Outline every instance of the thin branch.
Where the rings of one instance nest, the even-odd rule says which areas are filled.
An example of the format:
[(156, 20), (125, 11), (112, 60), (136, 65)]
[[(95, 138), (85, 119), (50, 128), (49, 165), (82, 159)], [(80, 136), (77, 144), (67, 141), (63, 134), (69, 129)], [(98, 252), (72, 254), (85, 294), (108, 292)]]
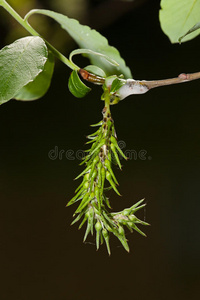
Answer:
[(105, 78), (98, 76), (87, 71), (83, 69), (79, 69), (79, 73), (81, 77), (85, 80), (89, 82), (91, 82), (95, 84), (100, 84), (100, 85), (104, 84), (105, 80)]
[(181, 74), (176, 78), (166, 79), (162, 80), (158, 80), (146, 81), (147, 80), (138, 81), (141, 85), (145, 85), (149, 90), (153, 88), (163, 86), (175, 84), (186, 82), (198, 79), (200, 79), (200, 72), (196, 72), (196, 73), (187, 74), (183, 73)]
[[(130, 86), (139, 85), (144, 86), (149, 90), (153, 88), (181, 83), (182, 83), (195, 80), (198, 79), (200, 79), (200, 72), (196, 72), (196, 73), (187, 74), (183, 73), (181, 73), (178, 77), (174, 78), (159, 80), (145, 81), (147, 80), (135, 80), (129, 79), (129, 84)], [(79, 73), (82, 77), (84, 79), (95, 84), (103, 84), (105, 81), (105, 79), (89, 72), (83, 69), (81, 69), (80, 68)]]

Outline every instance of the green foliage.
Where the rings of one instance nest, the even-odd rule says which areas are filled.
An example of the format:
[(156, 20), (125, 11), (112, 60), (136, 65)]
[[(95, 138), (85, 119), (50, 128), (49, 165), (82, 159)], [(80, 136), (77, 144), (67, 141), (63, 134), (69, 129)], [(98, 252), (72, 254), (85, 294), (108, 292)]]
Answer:
[(0, 104), (4, 103), (13, 98), (18, 92), (23, 87), (34, 80), (44, 69), (45, 64), (47, 60), (48, 54), (47, 48), (42, 38), (38, 37), (26, 37), (20, 39), (9, 45), (3, 48), (0, 52)]
[[(75, 97), (80, 98), (84, 97), (91, 89), (84, 84), (81, 80), (78, 75), (78, 73), (75, 69), (71, 74), (69, 79), (68, 86), (68, 87), (70, 91)], [(91, 50), (87, 49), (76, 49), (70, 53), (69, 59), (71, 63), (73, 63), (75, 65), (72, 60), (72, 58), (74, 55), (81, 54), (90, 54), (88, 55), (98, 56), (106, 60), (108, 64), (109, 62), (111, 65), (118, 66), (119, 64), (112, 59), (103, 54), (95, 52)], [(106, 76), (105, 72), (97, 66), (91, 65), (84, 70), (88, 70), (87, 69), (91, 72), (99, 76), (99, 75), (102, 77)]]
[(73, 50), (70, 54), (69, 58), (72, 63), (72, 57), (75, 55), (79, 54), (88, 55), (92, 57), (93, 56), (100, 56), (98, 57), (102, 58), (108, 62), (106, 63), (109, 63), (114, 66), (117, 66), (118, 68), (119, 65), (115, 60), (111, 58), (104, 54), (93, 51), (89, 49), (75, 49), (77, 50)]
[(76, 190), (75, 196), (68, 202), (67, 206), (71, 205), (75, 203), (80, 203), (74, 214), (76, 217), (72, 224), (76, 223), (82, 219), (79, 229), (87, 222), (86, 230), (84, 240), (85, 241), (89, 233), (93, 234), (95, 228), (96, 232), (96, 247), (99, 248), (100, 241), (105, 241), (108, 253), (111, 253), (109, 242), (110, 233), (112, 233), (119, 239), (126, 251), (130, 251), (125, 234), (125, 226), (132, 232), (134, 230), (145, 236), (145, 234), (135, 225), (137, 224), (148, 225), (148, 223), (141, 221), (135, 216), (135, 212), (145, 206), (145, 204), (139, 205), (145, 200), (143, 199), (131, 207), (119, 212), (113, 213), (108, 212), (110, 205), (109, 198), (105, 195), (108, 190), (113, 189), (116, 194), (120, 196), (118, 189), (118, 182), (114, 174), (112, 167), (113, 163), (117, 164), (120, 169), (122, 168), (120, 160), (121, 155), (124, 159), (128, 159), (126, 157), (118, 145), (114, 126), (114, 122), (111, 116), (109, 107), (110, 101), (110, 96), (109, 92), (105, 87), (105, 97), (106, 105), (103, 111), (103, 120), (92, 126), (99, 126), (98, 130), (88, 136), (89, 142), (86, 144), (91, 144), (90, 149), (86, 150), (86, 156), (81, 164), (85, 163), (85, 168), (76, 179), (83, 178), (81, 183)]
[[(68, 83), (68, 88), (73, 95), (78, 98), (84, 97), (91, 89), (84, 84), (80, 77), (93, 83), (102, 85), (103, 93), (101, 98), (105, 103), (103, 111), (103, 119), (97, 124), (91, 125), (100, 127), (93, 133), (88, 136), (90, 147), (86, 152), (86, 156), (81, 164), (85, 164), (85, 169), (78, 175), (76, 179), (82, 178), (82, 182), (75, 191), (75, 195), (66, 205), (79, 204), (74, 214), (75, 219), (72, 224), (81, 221), (79, 228), (86, 224), (86, 229), (84, 237), (84, 242), (90, 234), (96, 233), (96, 247), (105, 242), (109, 255), (111, 252), (109, 239), (111, 234), (115, 235), (121, 243), (126, 251), (129, 251), (126, 235), (126, 230), (134, 231), (146, 236), (136, 225), (150, 225), (135, 216), (136, 212), (145, 206), (143, 199), (130, 207), (118, 212), (111, 212), (110, 200), (107, 196), (107, 191), (112, 190), (121, 197), (118, 187), (119, 184), (113, 170), (113, 165), (117, 165), (122, 170), (121, 158), (127, 159), (118, 145), (114, 124), (110, 110), (110, 105), (115, 104), (131, 94), (140, 94), (145, 92), (149, 89), (140, 81), (131, 80), (131, 72), (120, 55), (117, 49), (109, 45), (107, 39), (87, 26), (82, 25), (77, 21), (61, 14), (46, 10), (31, 10), (23, 20), (5, 1), (0, 0), (0, 4), (33, 36), (20, 39), (0, 50), (0, 104), (13, 98), (26, 101), (37, 99), (43, 96), (49, 88), (54, 69), (54, 57), (59, 59), (72, 70)], [(41, 14), (52, 18), (62, 26), (72, 37), (82, 49), (73, 50), (68, 59), (41, 37), (28, 23), (28, 18), (34, 14)], [(91, 64), (82, 69), (72, 61), (73, 55), (81, 54), (89, 58)], [(199, 29), (199, 23), (189, 31), (193, 33), (195, 29)], [(166, 6), (167, 1), (162, 1), (164, 10), (170, 8)], [(193, 9), (191, 9), (188, 19), (193, 15)], [(179, 38), (182, 31), (178, 30)], [(200, 0), (192, 4), (197, 4)], [(161, 11), (161, 20), (163, 15)]]
[[(130, 207), (118, 212), (112, 213), (107, 191), (112, 189), (119, 197), (118, 182), (113, 170), (113, 163), (122, 169), (121, 158), (127, 159), (118, 145), (114, 124), (110, 111), (110, 104), (116, 104), (129, 95), (146, 93), (150, 89), (144, 81), (131, 80), (131, 72), (120, 55), (117, 49), (109, 45), (107, 39), (96, 31), (87, 26), (81, 25), (78, 21), (53, 11), (36, 9), (31, 11), (22, 19), (5, 0), (0, 0), (0, 5), (33, 36), (20, 39), (0, 50), (0, 104), (4, 103), (13, 98), (26, 101), (37, 99), (43, 96), (49, 87), (54, 69), (54, 56), (59, 59), (72, 70), (68, 83), (69, 90), (75, 97), (83, 98), (91, 89), (84, 84), (79, 76), (86, 80), (103, 86), (103, 93), (101, 98), (105, 103), (102, 120), (93, 126), (99, 126), (95, 133), (89, 134), (87, 143), (92, 145), (86, 152), (86, 156), (81, 164), (85, 164), (85, 169), (78, 175), (76, 179), (82, 178), (82, 182), (75, 191), (75, 195), (66, 205), (79, 204), (74, 214), (75, 218), (72, 224), (81, 220), (79, 229), (86, 223), (86, 229), (84, 237), (84, 242), (90, 232), (93, 236), (96, 231), (96, 246), (99, 250), (99, 245), (105, 241), (108, 253), (111, 253), (109, 241), (111, 233), (117, 237), (125, 249), (129, 251), (125, 230), (136, 231), (144, 236), (146, 235), (135, 224), (150, 225), (136, 217), (134, 213), (145, 206), (143, 199)], [(181, 40), (185, 41), (191, 39), (200, 33), (200, 0), (162, 0), (160, 14), (161, 27), (174, 44)], [(28, 18), (34, 14), (40, 14), (50, 17), (60, 24), (63, 29), (67, 31), (81, 48), (73, 51), (68, 59), (40, 36), (28, 23)], [(91, 64), (83, 69), (72, 62), (72, 57), (77, 54), (82, 54), (89, 58)], [(182, 74), (183, 80), (188, 80), (189, 76)], [(199, 75), (194, 75), (192, 79), (197, 79)], [(156, 80), (155, 86), (159, 86)], [(168, 80), (167, 84), (173, 80)]]
[(191, 29), (182, 36), (179, 38), (179, 42), (181, 43), (182, 39), (186, 36), (194, 32), (199, 29), (200, 29), (200, 22), (198, 22), (198, 23), (194, 25)]
[(161, 0), (161, 8), (159, 16), (160, 18), (161, 27), (164, 32), (169, 38), (172, 43), (179, 43), (179, 38), (184, 36), (182, 39), (182, 43), (183, 42), (190, 40), (200, 34), (200, 30), (193, 31), (192, 33), (186, 36), (185, 33), (189, 31), (200, 19), (200, 0)]
[(124, 60), (121, 57), (117, 49), (109, 45), (107, 39), (95, 30), (92, 30), (90, 27), (82, 25), (76, 20), (69, 18), (66, 16), (52, 11), (46, 10), (38, 10), (37, 9), (30, 11), (27, 17), (33, 14), (42, 14), (48, 16), (52, 18), (60, 24), (62, 28), (68, 32), (80, 47), (94, 51), (102, 54), (106, 56), (110, 57), (120, 65), (116, 66), (108, 64), (106, 59), (89, 53), (87, 55), (93, 65), (95, 65), (103, 69), (106, 75), (111, 75), (115, 74), (118, 75), (123, 74), (127, 78), (131, 78), (132, 76), (129, 68), (125, 64)]
[(44, 66), (44, 68), (42, 72), (36, 77), (34, 81), (30, 82), (20, 90), (17, 93), (14, 97), (17, 100), (25, 100), (23, 101), (34, 100), (40, 98), (46, 93), (51, 83), (51, 79), (53, 74), (54, 68), (54, 58), (53, 54), (49, 51), (48, 56), (48, 58)]
[(96, 66), (92, 65), (89, 65), (85, 67), (84, 70), (85, 70), (100, 77), (105, 78), (106, 76), (105, 72), (100, 68)]
[(91, 89), (84, 84), (79, 77), (77, 71), (73, 70), (69, 78), (68, 85), (68, 87), (70, 91), (75, 97), (80, 98), (84, 97)]

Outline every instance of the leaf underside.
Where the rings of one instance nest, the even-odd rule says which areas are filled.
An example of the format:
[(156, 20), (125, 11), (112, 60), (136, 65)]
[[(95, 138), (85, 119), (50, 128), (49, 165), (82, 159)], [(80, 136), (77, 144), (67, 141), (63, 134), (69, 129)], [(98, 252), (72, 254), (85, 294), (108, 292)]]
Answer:
[(29, 83), (20, 90), (17, 93), (14, 97), (17, 100), (27, 101), (34, 100), (41, 98), (47, 91), (51, 83), (51, 79), (53, 74), (54, 68), (54, 56), (49, 50), (48, 58), (44, 66), (44, 70), (35, 78), (35, 80)]
[(42, 72), (48, 56), (48, 51), (45, 43), (42, 38), (29, 36), (17, 40), (13, 43), (9, 45), (4, 47), (0, 52), (0, 104), (4, 103), (13, 98), (20, 89), (36, 78), (38, 74)]
[(186, 36), (194, 32), (195, 32), (195, 31), (200, 29), (200, 22), (198, 22), (198, 23), (194, 25), (191, 29), (182, 36), (179, 38), (179, 42), (181, 43), (182, 39)]
[[(180, 37), (184, 36), (195, 24), (199, 22), (200, 18), (200, 0), (161, 0), (161, 9), (159, 13), (159, 16), (162, 30), (169, 38), (172, 43), (178, 43)], [(188, 35), (183, 38), (182, 42), (190, 40), (200, 34), (200, 30), (197, 30)]]
[(111, 58), (120, 64), (118, 66), (114, 66), (109, 64), (104, 58), (88, 54), (84, 56), (86, 56), (90, 59), (91, 63), (103, 69), (105, 73), (109, 76), (114, 74), (118, 75), (123, 74), (127, 78), (132, 78), (130, 69), (126, 66), (125, 62), (121, 57), (117, 49), (109, 45), (107, 39), (95, 30), (91, 29), (89, 26), (81, 25), (77, 20), (69, 18), (66, 16), (52, 11), (46, 10), (39, 10), (35, 9), (30, 12), (30, 14), (35, 14), (33, 13), (42, 14), (48, 16), (52, 18), (61, 25), (62, 28), (67, 31), (70, 35), (76, 42), (81, 48), (89, 49), (103, 54)]

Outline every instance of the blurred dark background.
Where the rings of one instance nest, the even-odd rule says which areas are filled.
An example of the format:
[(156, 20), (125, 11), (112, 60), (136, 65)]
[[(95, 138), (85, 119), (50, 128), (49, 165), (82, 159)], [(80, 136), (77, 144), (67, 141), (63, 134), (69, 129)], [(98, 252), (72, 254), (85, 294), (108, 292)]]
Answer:
[[(100, 87), (93, 87), (92, 92), (83, 99), (76, 99), (68, 92), (67, 83), (70, 72), (63, 64), (57, 62), (51, 87), (45, 97), (37, 101), (29, 102), (11, 101), (0, 107), (0, 125), (1, 131), (0, 154), (0, 177), (1, 213), (0, 237), (1, 277), (0, 300), (39, 300), (142, 299), (183, 299), (196, 299), (200, 296), (199, 253), (200, 248), (199, 221), (200, 128), (200, 88), (199, 81), (155, 89), (144, 95), (131, 96), (112, 108), (112, 112), (119, 140), (127, 144), (124, 150), (131, 150), (136, 155), (123, 165), (123, 172), (116, 170), (120, 185), (121, 198), (112, 193), (110, 195), (113, 211), (130, 206), (145, 196), (147, 207), (137, 215), (152, 225), (141, 229), (147, 233), (147, 239), (136, 233), (127, 235), (131, 250), (128, 255), (115, 238), (111, 238), (111, 258), (107, 253), (104, 245), (96, 253), (94, 237), (90, 237), (85, 245), (82, 241), (85, 230), (78, 231), (76, 225), (70, 227), (75, 206), (65, 208), (66, 203), (73, 195), (78, 183), (72, 180), (82, 170), (76, 157), (80, 149), (85, 149), (86, 135), (93, 132), (89, 125), (100, 121), (103, 104), (100, 100), (102, 91)], [(97, 29), (108, 38), (110, 44), (117, 48), (131, 69), (135, 79), (162, 79), (176, 76), (183, 72), (199, 72), (199, 59), (200, 37), (181, 45), (172, 45), (161, 30), (158, 17), (159, 1), (148, 0), (144, 1), (88, 1), (84, 0), (58, 1), (14, 1), (9, 1), (22, 16), (32, 8), (41, 8), (52, 9), (78, 19), (84, 24), (88, 24)], [(66, 55), (77, 46), (58, 25), (41, 16), (32, 20), (32, 24)], [(2, 46), (27, 33), (0, 8), (1, 17), (0, 24), (0, 42)], [(65, 154), (50, 159), (49, 152), (57, 148)], [(86, 60), (79, 57), (76, 61), (82, 66), (86, 65)], [(138, 155), (142, 149), (146, 151), (143, 161)], [(64, 155), (72, 150), (69, 160)]]

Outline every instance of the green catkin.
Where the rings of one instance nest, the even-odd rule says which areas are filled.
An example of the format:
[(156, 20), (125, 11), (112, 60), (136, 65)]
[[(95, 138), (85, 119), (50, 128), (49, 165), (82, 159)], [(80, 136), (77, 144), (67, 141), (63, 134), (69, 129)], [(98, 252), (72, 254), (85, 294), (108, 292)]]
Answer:
[(72, 225), (83, 218), (79, 226), (79, 230), (87, 222), (84, 238), (84, 242), (90, 232), (93, 236), (94, 228), (96, 235), (96, 248), (99, 249), (100, 241), (102, 245), (103, 241), (105, 242), (109, 256), (110, 252), (109, 235), (112, 233), (119, 239), (126, 251), (130, 251), (126, 240), (124, 227), (126, 227), (132, 231), (133, 229), (143, 235), (145, 234), (135, 225), (137, 223), (145, 225), (149, 225), (135, 217), (134, 213), (145, 205), (141, 203), (145, 200), (143, 199), (129, 208), (117, 213), (109, 213), (106, 209), (107, 206), (110, 210), (111, 208), (109, 200), (105, 193), (112, 188), (119, 196), (120, 194), (116, 186), (118, 182), (114, 174), (112, 167), (112, 153), (120, 169), (121, 169), (121, 164), (119, 159), (118, 152), (122, 157), (126, 158), (117, 144), (116, 135), (114, 127), (114, 123), (112, 119), (109, 111), (105, 109), (103, 113), (103, 120), (94, 126), (101, 126), (95, 133), (88, 136), (90, 140), (91, 148), (87, 150), (87, 155), (80, 165), (85, 164), (85, 169), (75, 178), (78, 179), (83, 176), (82, 183), (77, 187), (75, 196), (67, 203), (70, 205), (78, 201), (81, 201), (74, 214), (74, 215), (79, 214), (72, 223)]
[(97, 251), (99, 248), (100, 234), (100, 232), (102, 228), (102, 226), (100, 222), (98, 220), (96, 224), (95, 223), (96, 237), (96, 245)]

